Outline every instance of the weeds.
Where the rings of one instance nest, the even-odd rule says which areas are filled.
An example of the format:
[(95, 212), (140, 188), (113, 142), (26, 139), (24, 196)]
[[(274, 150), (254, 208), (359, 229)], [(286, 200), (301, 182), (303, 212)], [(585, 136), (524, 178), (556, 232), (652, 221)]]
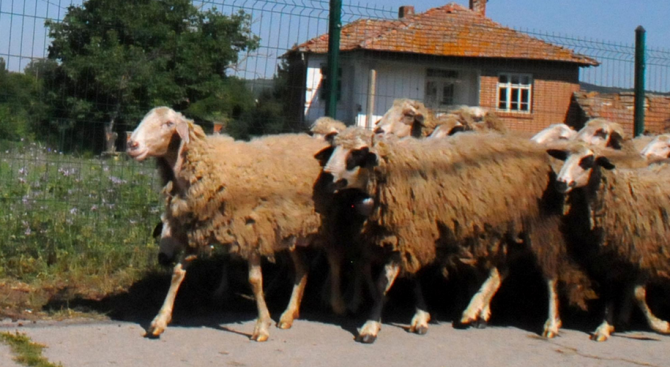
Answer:
[(52, 367), (63, 366), (59, 363), (55, 365), (42, 356), (42, 351), (46, 346), (31, 341), (31, 340), (27, 335), (17, 332), (13, 334), (9, 332), (0, 333), (0, 338), (5, 344), (9, 345), (12, 351), (15, 356), (14, 360), (23, 365), (34, 367)]
[[(155, 265), (156, 246), (151, 236), (152, 229), (159, 220), (158, 196), (159, 186), (153, 164), (140, 164), (122, 156), (110, 159), (77, 157), (63, 154), (35, 143), (26, 143), (22, 147), (0, 152), (0, 283), (20, 283), (29, 289), (67, 289), (70, 294), (101, 296), (124, 288)], [(39, 308), (45, 301), (37, 295), (28, 301), (26, 306)], [(0, 297), (0, 306), (7, 306), (6, 301)]]

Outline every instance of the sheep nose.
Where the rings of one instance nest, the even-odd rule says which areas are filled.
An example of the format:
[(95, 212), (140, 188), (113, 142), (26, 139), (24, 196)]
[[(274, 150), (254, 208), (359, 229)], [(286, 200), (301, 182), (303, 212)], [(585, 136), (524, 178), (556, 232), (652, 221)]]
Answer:
[(139, 142), (137, 142), (131, 139), (127, 143), (128, 148), (132, 150), (134, 150), (138, 148), (139, 146)]
[(380, 127), (379, 127), (375, 129), (374, 132), (376, 134), (383, 134), (386, 132)]
[(574, 182), (568, 183), (564, 181), (556, 181), (555, 186), (558, 191), (562, 193), (567, 193), (573, 186), (574, 188)]

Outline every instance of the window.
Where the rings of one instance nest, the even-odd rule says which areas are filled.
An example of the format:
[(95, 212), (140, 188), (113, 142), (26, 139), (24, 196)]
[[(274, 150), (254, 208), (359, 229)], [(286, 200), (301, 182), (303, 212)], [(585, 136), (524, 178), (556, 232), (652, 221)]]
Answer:
[(532, 77), (530, 74), (519, 74), (505, 73), (499, 75), (498, 86), (498, 111), (531, 113)]
[[(328, 97), (329, 81), (328, 74), (328, 70), (327, 66), (322, 64), (321, 69), (322, 79), (322, 83), (320, 91), (320, 99), (325, 101)], [(337, 90), (336, 88), (337, 94), (337, 101), (339, 102), (341, 98), (342, 76), (342, 68), (338, 68), (338, 73)]]
[(432, 69), (428, 69), (427, 74), (424, 101), (427, 107), (438, 110), (439, 109), (447, 108), (455, 103), (456, 85), (455, 85), (458, 81), (458, 72), (453, 70)]

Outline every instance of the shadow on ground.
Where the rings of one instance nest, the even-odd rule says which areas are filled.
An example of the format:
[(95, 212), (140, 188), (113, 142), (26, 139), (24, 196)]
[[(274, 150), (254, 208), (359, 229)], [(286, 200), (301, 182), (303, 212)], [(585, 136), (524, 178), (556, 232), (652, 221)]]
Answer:
[[(255, 316), (256, 308), (247, 281), (247, 268), (245, 262), (216, 259), (199, 260), (190, 267), (175, 302), (172, 325), (184, 327), (209, 327), (234, 332), (224, 328), (222, 324), (252, 320)], [(126, 291), (95, 300), (78, 297), (72, 298), (57, 294), (44, 306), (44, 311), (56, 311), (68, 308), (77, 311), (103, 314), (114, 320), (135, 322), (146, 328), (160, 307), (169, 287), (171, 272), (167, 270), (146, 275)], [(547, 295), (544, 281), (531, 262), (520, 261), (512, 270), (492, 303), (492, 318), (488, 325), (516, 327), (540, 335), (547, 315)], [(447, 282), (438, 268), (427, 268), (419, 275), (433, 323), (455, 323), (478, 285), (472, 278), (472, 274), (453, 273)], [(356, 336), (356, 329), (365, 321), (371, 302), (369, 297), (365, 297), (359, 312), (337, 317), (330, 311), (327, 302), (328, 291), (327, 264), (323, 256), (311, 254), (311, 271), (301, 310), (301, 318), (337, 325)], [(286, 305), (291, 291), (292, 269), (284, 259), (279, 258), (276, 263), (264, 263), (263, 268), (266, 299), (274, 320), (278, 319)], [(402, 327), (408, 325), (414, 312), (411, 282), (400, 278), (389, 293), (383, 319), (384, 323)], [(602, 320), (602, 305), (598, 300), (590, 303), (590, 312), (585, 312), (562, 303), (561, 312), (563, 327), (588, 332), (593, 331)], [(666, 295), (670, 291), (657, 285), (649, 288), (650, 304), (660, 315), (669, 318)], [(215, 297), (215, 292), (225, 267), (227, 268), (229, 287), (224, 298)], [(628, 330), (648, 330), (640, 313), (635, 311)]]

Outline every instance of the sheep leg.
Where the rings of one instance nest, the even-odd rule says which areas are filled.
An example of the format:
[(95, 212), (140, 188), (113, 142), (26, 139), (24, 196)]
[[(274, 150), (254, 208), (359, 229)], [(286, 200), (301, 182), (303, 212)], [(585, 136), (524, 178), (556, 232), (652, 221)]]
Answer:
[(330, 302), (333, 312), (338, 315), (343, 315), (346, 311), (346, 306), (341, 291), (341, 270), (342, 258), (332, 250), (327, 253), (330, 270), (330, 277), (331, 287)]
[(410, 331), (418, 334), (423, 335), (427, 333), (428, 325), (429, 320), (430, 322), (430, 315), (427, 309), (426, 303), (422, 293), (421, 285), (419, 280), (413, 277), (412, 279), (414, 283), (413, 289), (415, 297), (416, 305), (416, 311), (414, 316), (411, 322)]
[(186, 275), (186, 271), (183, 266), (182, 262), (178, 262), (173, 269), (173, 272), (170, 287), (168, 293), (160, 310), (156, 317), (154, 318), (144, 336), (153, 337), (157, 337), (162, 334), (171, 320), (174, 303), (179, 288)]
[(548, 318), (544, 326), (543, 337), (548, 338), (553, 338), (557, 336), (562, 325), (562, 321), (560, 320), (559, 309), (559, 302), (556, 283), (556, 279), (548, 279), (547, 282), (549, 299)]
[(646, 302), (646, 288), (644, 284), (637, 284), (634, 289), (634, 295), (638, 306), (642, 311), (647, 321), (650, 328), (656, 332), (663, 334), (670, 334), (670, 324), (666, 321), (660, 319), (653, 314)]
[(381, 328), (381, 316), (383, 308), (385, 302), (386, 294), (393, 284), (400, 270), (399, 264), (393, 261), (391, 261), (385, 265), (384, 269), (378, 280), (376, 289), (375, 302), (373, 306), (371, 314), (368, 320), (359, 331), (359, 334), (356, 340), (364, 343), (373, 343), (376, 339), (378, 333)]
[(226, 264), (224, 264), (221, 278), (218, 286), (213, 294), (213, 298), (218, 302), (222, 302), (226, 300), (228, 296), (227, 292), (229, 287), (228, 280), (228, 264), (226, 260)]
[(363, 292), (362, 288), (364, 284), (373, 300), (376, 296), (376, 288), (374, 280), (372, 278), (372, 273), (371, 264), (368, 260), (363, 260), (362, 265), (357, 265), (353, 282), (353, 295), (348, 305), (349, 310), (354, 313), (358, 310), (363, 299), (362, 292)]
[(484, 326), (490, 317), (490, 302), (502, 283), (503, 278), (497, 268), (493, 267), (490, 271), (489, 276), (482, 285), (475, 295), (474, 295), (465, 311), (463, 312), (460, 324), (467, 325), (477, 321), (483, 321)]
[(259, 255), (251, 255), (248, 261), (249, 267), (249, 281), (256, 301), (258, 312), (258, 317), (251, 339), (252, 340), (260, 342), (266, 341), (269, 337), (269, 326), (272, 322), (265, 300), (263, 290), (263, 279), (261, 269), (261, 260)]
[(591, 340), (600, 342), (608, 340), (611, 335), (615, 329), (613, 324), (614, 312), (613, 300), (608, 300), (606, 305), (605, 312), (605, 316), (604, 320), (598, 328), (594, 332), (591, 336)]
[(294, 319), (299, 318), (300, 306), (307, 280), (307, 276), (308, 272), (301, 255), (297, 251), (299, 250), (292, 250), (290, 253), (294, 266), (295, 272), (295, 276), (293, 289), (289, 304), (285, 312), (281, 315), (280, 320), (277, 325), (280, 329), (291, 329)]

